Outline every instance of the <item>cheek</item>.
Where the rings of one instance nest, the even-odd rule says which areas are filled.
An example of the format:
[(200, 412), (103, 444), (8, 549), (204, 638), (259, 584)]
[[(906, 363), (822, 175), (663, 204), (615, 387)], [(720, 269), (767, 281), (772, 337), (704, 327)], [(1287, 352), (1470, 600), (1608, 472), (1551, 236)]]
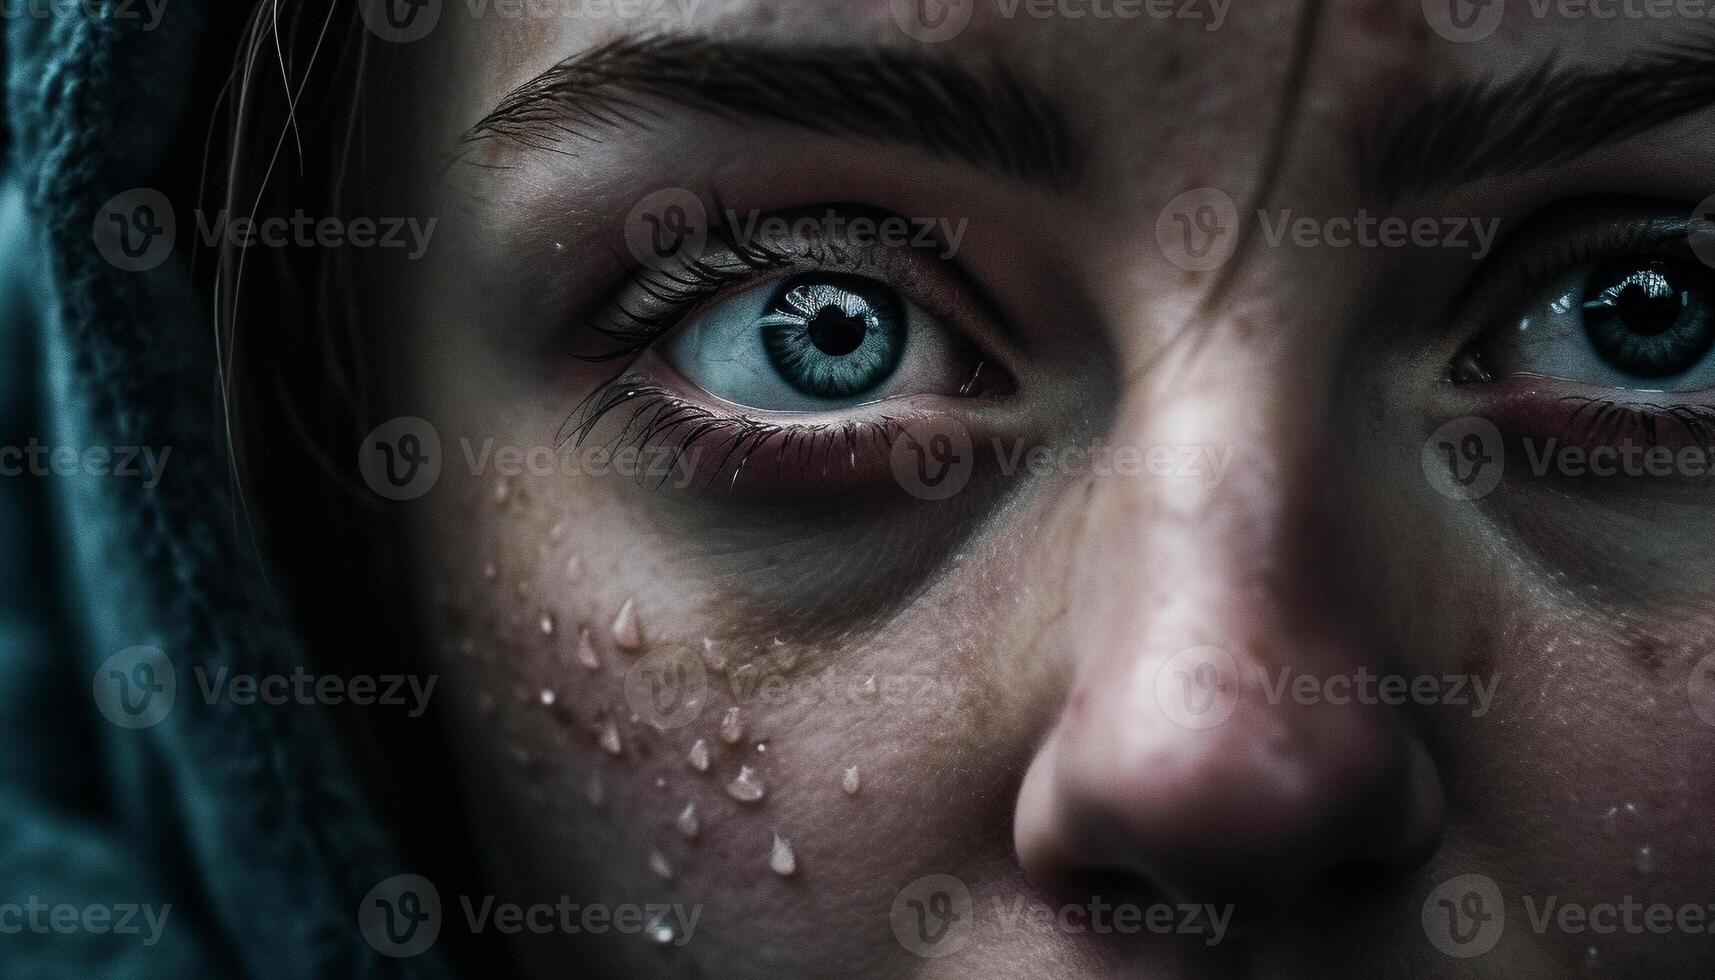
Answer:
[[(837, 835), (825, 832), (860, 813), (873, 795), (864, 747), (824, 693), (813, 728), (799, 697), (810, 664), (828, 660), (828, 650), (778, 641), (712, 615), (696, 589), (673, 578), (671, 552), (587, 477), (482, 478), (447, 493), (432, 524), (425, 524), (440, 653), (453, 704), (452, 719), (462, 772), (497, 880), (540, 896), (599, 893), (628, 901), (669, 901), (688, 893), (709, 901), (710, 922), (723, 910), (769, 908), (809, 882), (841, 874)], [(841, 672), (842, 692), (861, 702), (867, 681)]]
[(1706, 639), (1715, 619), (1705, 607), (1617, 617), (1593, 613), (1547, 588), (1512, 590), (1514, 605), (1491, 617), (1501, 627), (1474, 635), (1462, 650), (1466, 666), (1485, 665), (1494, 688), (1485, 717), (1447, 713), (1440, 724), (1449, 749), (1444, 768), (1468, 787), (1486, 787), (1484, 799), (1452, 790), (1467, 812), (1454, 831), (1514, 855), (1521, 881), (1602, 902), (1629, 895), (1689, 901), (1707, 898), (1707, 870), (1715, 853), (1707, 834), (1708, 815), (1715, 807), (1715, 774), (1706, 763), (1715, 735), (1715, 677), (1701, 699), (1697, 687), (1698, 666), (1709, 661), (1715, 645)]

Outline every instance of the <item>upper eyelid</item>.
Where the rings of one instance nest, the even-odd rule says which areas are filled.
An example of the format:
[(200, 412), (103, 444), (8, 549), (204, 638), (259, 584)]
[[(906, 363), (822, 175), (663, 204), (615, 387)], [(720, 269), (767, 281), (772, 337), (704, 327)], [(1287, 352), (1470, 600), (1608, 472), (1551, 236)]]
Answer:
[[(711, 194), (718, 217), (710, 228), (710, 247), (687, 267), (703, 287), (676, 305), (660, 295), (684, 284), (695, 290), (699, 284), (676, 272), (663, 273), (646, 267), (632, 268), (619, 288), (606, 295), (596, 316), (581, 318), (585, 324), (610, 337), (616, 333), (600, 324), (629, 321), (643, 328), (628, 336), (633, 346), (602, 358), (607, 361), (635, 354), (667, 334), (679, 322), (738, 289), (752, 287), (767, 276), (820, 269), (866, 275), (897, 289), (901, 287), (884, 266), (798, 251), (757, 238), (743, 239), (732, 226), (731, 213), (718, 194)], [(980, 348), (990, 362), (1017, 377), (1018, 336), (990, 289), (970, 275), (955, 260), (931, 254), (914, 268), (934, 268), (933, 278), (945, 277), (960, 296), (974, 306), (987, 329), (983, 339), (965, 338)], [(795, 218), (832, 211), (846, 218), (901, 219), (886, 208), (862, 204), (821, 203), (764, 214), (760, 218), (785, 218), (789, 227)], [(934, 296), (913, 296), (938, 321), (948, 325), (968, 320)], [(910, 256), (925, 249), (897, 248), (874, 243), (857, 247), (886, 261), (911, 262)], [(662, 298), (665, 308), (647, 317), (647, 324), (624, 304), (629, 300)], [(951, 326), (955, 333), (967, 333)]]

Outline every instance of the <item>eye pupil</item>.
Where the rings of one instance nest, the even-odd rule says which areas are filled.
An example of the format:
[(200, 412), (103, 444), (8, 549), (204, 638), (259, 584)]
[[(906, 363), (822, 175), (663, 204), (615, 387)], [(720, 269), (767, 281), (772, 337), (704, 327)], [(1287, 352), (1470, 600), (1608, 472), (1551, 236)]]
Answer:
[(1631, 332), (1648, 337), (1660, 335), (1673, 327), (1681, 315), (1681, 293), (1672, 287), (1660, 272), (1652, 269), (1634, 276), (1622, 286), (1616, 298), (1616, 305), (1620, 318)]
[(863, 317), (850, 314), (836, 306), (829, 305), (815, 314), (808, 322), (806, 332), (812, 343), (822, 352), (830, 356), (841, 357), (851, 354), (861, 346), (867, 333), (867, 325)]

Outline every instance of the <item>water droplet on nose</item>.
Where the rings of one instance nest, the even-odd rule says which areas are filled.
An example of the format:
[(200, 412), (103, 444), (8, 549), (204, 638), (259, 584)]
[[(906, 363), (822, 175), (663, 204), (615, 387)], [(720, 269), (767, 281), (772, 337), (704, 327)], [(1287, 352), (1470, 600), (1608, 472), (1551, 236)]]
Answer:
[(788, 877), (794, 874), (797, 868), (795, 853), (789, 841), (776, 833), (769, 859), (769, 867), (775, 873), (783, 877)]
[(741, 766), (740, 772), (727, 786), (727, 792), (733, 799), (746, 803), (758, 803), (764, 798), (766, 790), (762, 782), (751, 767)]
[(557, 695), (555, 691), (549, 688), (543, 688), (539, 694), (539, 701), (545, 707), (553, 707), (557, 701)]
[(642, 644), (642, 634), (640, 620), (635, 607), (635, 600), (627, 598), (613, 621), (612, 630), (615, 646), (627, 652), (638, 650)]
[(557, 623), (555, 615), (550, 611), (543, 610), (540, 614), (538, 620), (538, 627), (543, 636), (547, 637), (551, 637), (555, 634), (557, 627)]
[(711, 763), (710, 750), (707, 741), (703, 739), (697, 739), (689, 750), (687, 761), (692, 768), (700, 772), (708, 772)]
[(681, 835), (688, 839), (695, 839), (701, 831), (701, 822), (694, 801), (687, 804), (676, 819), (675, 824)]
[(567, 249), (566, 245), (562, 242), (555, 242), (553, 245), (553, 251), (555, 255), (563, 255), (566, 253)]
[(855, 796), (859, 793), (861, 782), (858, 767), (852, 766), (845, 770), (842, 779), (842, 787), (847, 796)]
[(599, 656), (593, 647), (588, 629), (584, 628), (580, 630), (576, 656), (579, 663), (586, 668), (592, 670), (600, 670), (601, 662)]
[(759, 753), (767, 753), (767, 742), (758, 742), (755, 746), (755, 751)]
[(608, 754), (617, 756), (622, 752), (622, 745), (621, 738), (616, 722), (609, 717), (602, 725), (599, 736), (599, 744)]
[(668, 945), (674, 942), (676, 935), (671, 925), (664, 923), (660, 923), (653, 926), (650, 931), (651, 938), (657, 945)]
[(658, 851), (651, 851), (648, 858), (650, 870), (658, 877), (664, 880), (670, 880), (673, 876), (673, 870), (666, 857)]
[(719, 734), (722, 741), (728, 744), (736, 744), (743, 736), (743, 729), (738, 707), (729, 707), (724, 714), (719, 724)]
[(877, 693), (877, 685), (876, 676), (872, 674), (866, 680), (861, 688), (861, 692), (864, 697), (874, 697)]
[(1636, 869), (1639, 874), (1649, 874), (1655, 869), (1656, 857), (1650, 846), (1644, 845), (1638, 848), (1636, 855)]

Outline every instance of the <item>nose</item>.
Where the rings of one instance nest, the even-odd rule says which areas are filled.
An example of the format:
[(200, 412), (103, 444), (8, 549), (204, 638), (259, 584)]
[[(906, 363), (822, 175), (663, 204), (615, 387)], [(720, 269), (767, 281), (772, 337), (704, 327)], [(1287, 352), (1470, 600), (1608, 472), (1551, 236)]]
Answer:
[(1065, 703), (1028, 769), (1015, 807), (1014, 842), (1024, 869), (1044, 887), (1063, 893), (1118, 878), (1176, 901), (1231, 905), (1237, 922), (1265, 921), (1292, 911), (1344, 872), (1397, 872), (1427, 860), (1439, 837), (1444, 803), (1432, 757), (1401, 711), (1373, 697), (1384, 663), (1332, 596), (1328, 569), (1329, 522), (1317, 517), (1320, 482), (1314, 462), (1286, 448), (1310, 438), (1240, 444), (1209, 436), (1243, 429), (1221, 425), (1221, 410), (1206, 406), (1171, 432), (1143, 425), (1129, 435), (1157, 445), (1231, 446), (1236, 454), (1224, 482), (1160, 485), (1115, 478), (1097, 483), (1087, 495), (1064, 629), (1059, 634), (1076, 666)]

